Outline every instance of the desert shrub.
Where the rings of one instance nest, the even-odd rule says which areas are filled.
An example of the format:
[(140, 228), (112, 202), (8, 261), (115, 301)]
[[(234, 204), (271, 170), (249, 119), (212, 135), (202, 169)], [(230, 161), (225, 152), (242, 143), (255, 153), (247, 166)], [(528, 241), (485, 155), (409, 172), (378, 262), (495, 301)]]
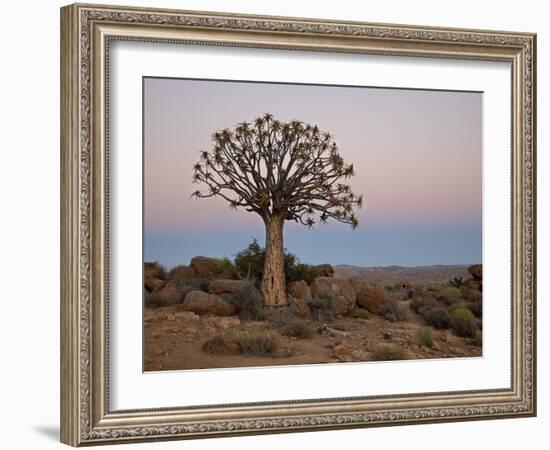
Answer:
[(243, 283), (243, 286), (227, 298), (228, 302), (232, 304), (236, 307), (239, 317), (244, 320), (263, 320), (264, 316), (263, 311), (263, 299), (261, 294), (257, 288), (251, 283)]
[(164, 267), (158, 263), (158, 261), (153, 262), (144, 262), (144, 278), (158, 278), (163, 280), (167, 280), (168, 276)]
[(473, 337), (472, 342), (472, 344), (478, 347), (482, 347), (482, 331), (480, 330), (476, 330)]
[(452, 311), (451, 316), (451, 327), (455, 333), (459, 336), (464, 337), (474, 337), (475, 332), (478, 328), (476, 319), (472, 313), (468, 308), (464, 307), (458, 307)]
[(426, 305), (420, 308), (418, 312), (424, 319), (427, 324), (432, 326), (437, 329), (444, 329), (449, 328), (450, 324), (450, 315), (448, 311), (445, 307), (436, 304), (435, 306)]
[(217, 336), (209, 340), (208, 340), (203, 344), (202, 349), (204, 352), (219, 355), (236, 355), (241, 353), (241, 348), (233, 339), (229, 339), (221, 336)]
[(322, 297), (318, 296), (313, 298), (309, 303), (309, 306), (312, 312), (313, 319), (320, 322), (330, 322), (334, 320), (334, 316), (332, 308), (332, 302), (330, 297)]
[(448, 283), (450, 287), (456, 288), (460, 288), (462, 286), (463, 282), (463, 277), (452, 277), (454, 278), (450, 279)]
[(383, 303), (379, 309), (379, 314), (387, 320), (394, 322), (406, 320), (408, 316), (407, 314), (407, 310), (394, 299), (388, 299)]
[(286, 336), (298, 338), (303, 339), (312, 337), (316, 330), (312, 323), (309, 321), (295, 317), (294, 317), (280, 325), (280, 333)]
[(371, 360), (376, 361), (388, 361), (401, 360), (405, 359), (409, 356), (401, 349), (387, 345), (379, 345), (374, 351), (371, 356)]
[(352, 313), (352, 317), (361, 319), (365, 320), (369, 319), (370, 315), (370, 314), (366, 309), (362, 308), (355, 308)]
[(434, 299), (431, 297), (424, 297), (420, 296), (422, 297), (416, 297), (412, 300), (410, 304), (410, 308), (415, 312), (419, 314), (420, 314), (420, 310), (427, 307), (435, 307), (439, 306), (438, 302)]
[(433, 345), (432, 328), (430, 327), (422, 327), (418, 329), (416, 334), (416, 338), (418, 345), (427, 347), (431, 348)]
[(478, 318), (482, 318), (482, 301), (480, 300), (478, 301), (471, 301), (466, 304), (467, 308)]
[(437, 300), (443, 303), (447, 306), (452, 306), (457, 304), (462, 300), (462, 295), (460, 289), (453, 287), (448, 287), (442, 291), (441, 295), (437, 296)]
[(269, 332), (261, 331), (263, 332), (255, 331), (256, 332), (248, 331), (245, 331), (234, 334), (233, 339), (238, 345), (242, 353), (257, 356), (265, 356), (273, 354), (277, 347), (277, 341), (275, 336)]
[(162, 306), (164, 302), (162, 296), (157, 293), (151, 293), (146, 290), (144, 292), (144, 302), (146, 307), (157, 307)]

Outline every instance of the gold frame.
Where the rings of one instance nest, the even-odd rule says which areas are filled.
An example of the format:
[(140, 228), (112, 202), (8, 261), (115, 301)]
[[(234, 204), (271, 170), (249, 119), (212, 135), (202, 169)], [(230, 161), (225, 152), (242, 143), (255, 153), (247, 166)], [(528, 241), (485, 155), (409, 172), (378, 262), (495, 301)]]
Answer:
[[(536, 281), (535, 138), (536, 34), (527, 33), (441, 28), (218, 13), (75, 4), (61, 8), (61, 401), (61, 441), (74, 446), (153, 440), (321, 430), (329, 429), (527, 416), (536, 415), (536, 378), (535, 291)], [(109, 42), (116, 39), (336, 52), (505, 61), (510, 62), (512, 69), (512, 187), (512, 384), (509, 389), (299, 401), (277, 402), (170, 409), (115, 411), (109, 410), (108, 375), (107, 226), (108, 147), (107, 72)]]

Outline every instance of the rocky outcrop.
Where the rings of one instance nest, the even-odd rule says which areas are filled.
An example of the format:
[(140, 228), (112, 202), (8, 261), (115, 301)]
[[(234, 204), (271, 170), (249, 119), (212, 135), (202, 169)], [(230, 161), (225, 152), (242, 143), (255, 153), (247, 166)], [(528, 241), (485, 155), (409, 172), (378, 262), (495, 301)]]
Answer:
[(314, 280), (311, 286), (312, 297), (328, 298), (330, 299), (332, 308), (334, 315), (342, 315), (351, 311), (355, 308), (356, 300), (356, 293), (350, 282), (344, 279), (325, 277), (319, 277)]
[(358, 305), (366, 309), (370, 312), (376, 314), (380, 314), (380, 309), (385, 302), (388, 298), (386, 292), (382, 289), (364, 284), (365, 285), (361, 285), (357, 292), (357, 301)]
[(193, 276), (197, 278), (216, 279), (236, 279), (237, 275), (234, 269), (230, 265), (225, 263), (224, 260), (201, 256), (197, 256), (191, 259), (190, 266)]
[(154, 300), (157, 306), (164, 306), (176, 304), (180, 304), (184, 298), (185, 294), (176, 284), (172, 282), (168, 282), (163, 288), (158, 291), (154, 293)]
[(183, 302), (183, 310), (190, 311), (200, 315), (209, 315), (207, 314), (222, 316), (231, 316), (236, 314), (236, 308), (222, 299), (222, 298), (216, 295), (206, 293), (202, 291), (195, 290), (188, 293)]

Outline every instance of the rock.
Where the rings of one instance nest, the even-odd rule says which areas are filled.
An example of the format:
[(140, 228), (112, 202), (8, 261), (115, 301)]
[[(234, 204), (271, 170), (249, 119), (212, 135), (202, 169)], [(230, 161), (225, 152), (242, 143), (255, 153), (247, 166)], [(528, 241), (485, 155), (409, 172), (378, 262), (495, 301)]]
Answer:
[(391, 340), (392, 338), (392, 333), (387, 331), (385, 333), (384, 331), (383, 338), (386, 340)]
[(230, 338), (221, 336), (218, 336), (206, 341), (203, 345), (202, 349), (204, 352), (219, 355), (239, 355), (241, 352), (240, 346)]
[(243, 280), (221, 279), (216, 279), (210, 283), (209, 290), (210, 293), (219, 295), (220, 294), (229, 293), (233, 294), (239, 291), (244, 287), (253, 283)]
[(236, 311), (235, 307), (225, 301), (219, 296), (196, 290), (188, 293), (183, 302), (183, 310), (190, 311), (200, 315), (207, 315), (207, 314), (223, 316), (230, 316), (235, 315)]
[(235, 307), (240, 318), (244, 320), (257, 320), (262, 310), (263, 298), (261, 292), (256, 288), (252, 282), (241, 280), (229, 280), (222, 279), (212, 281), (209, 288), (209, 292), (219, 296), (225, 301)]
[(476, 264), (478, 265), (473, 265), (468, 268), (468, 271), (476, 281), (482, 281), (482, 265), (480, 264)]
[(144, 262), (144, 279), (155, 278), (166, 279), (166, 273), (164, 268), (157, 262)]
[(388, 297), (385, 291), (379, 288), (366, 285), (364, 285), (357, 291), (357, 303), (361, 306), (366, 309), (370, 312), (375, 314), (379, 314), (381, 306), (384, 304)]
[(311, 288), (305, 281), (301, 280), (299, 281), (293, 281), (288, 283), (286, 289), (287, 287), (287, 294), (293, 296), (294, 298), (308, 302), (312, 299)]
[(330, 298), (332, 308), (334, 315), (345, 314), (351, 311), (355, 308), (356, 300), (356, 293), (350, 282), (344, 279), (327, 277), (317, 277), (311, 285), (311, 292), (314, 297)]
[(308, 305), (308, 304), (305, 300), (293, 297), (292, 295), (287, 295), (287, 300), (292, 314), (296, 317), (305, 319), (309, 320), (313, 320), (312, 312)]
[(318, 272), (320, 277), (333, 277), (334, 275), (334, 269), (332, 265), (328, 264), (320, 264), (312, 267)]
[(178, 311), (180, 312), (175, 312), (174, 315), (176, 319), (180, 319), (192, 321), (197, 321), (201, 319), (198, 315), (191, 311)]
[(218, 259), (201, 256), (197, 256), (191, 259), (190, 266), (194, 277), (210, 279), (236, 279), (237, 277), (236, 271), (228, 264), (225, 261)]
[(293, 281), (287, 284), (287, 299), (292, 312), (297, 317), (312, 320), (312, 312), (307, 303), (312, 300), (311, 289), (305, 281), (301, 280), (299, 281)]
[(236, 327), (240, 326), (241, 322), (238, 316), (228, 316), (224, 317), (214, 316), (205, 316), (202, 320), (205, 325), (211, 327), (225, 330), (232, 327)]
[(166, 286), (167, 282), (166, 281), (159, 278), (156, 278), (152, 277), (150, 278), (145, 278), (144, 281), (144, 285), (146, 289), (150, 292), (154, 293), (159, 291)]
[(412, 289), (412, 284), (408, 281), (404, 281), (401, 286), (404, 289), (408, 290)]
[(155, 293), (155, 296), (158, 306), (163, 306), (175, 304), (180, 304), (183, 299), (183, 294), (175, 283), (169, 281), (162, 289)]
[(193, 278), (193, 272), (191, 268), (187, 266), (183, 265), (179, 265), (174, 267), (169, 271), (168, 275), (169, 279), (175, 281), (180, 282), (184, 282), (189, 279)]
[(352, 354), (349, 348), (345, 346), (340, 344), (340, 345), (335, 346), (333, 350), (333, 356), (341, 361), (351, 361), (352, 359)]

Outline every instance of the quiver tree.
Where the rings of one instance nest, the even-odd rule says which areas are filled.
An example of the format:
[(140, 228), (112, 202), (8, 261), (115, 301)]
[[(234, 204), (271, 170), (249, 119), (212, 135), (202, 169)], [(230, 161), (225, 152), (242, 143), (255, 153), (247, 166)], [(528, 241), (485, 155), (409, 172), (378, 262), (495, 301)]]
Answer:
[(194, 191), (193, 196), (199, 198), (220, 197), (226, 200), (231, 208), (239, 208), (258, 214), (264, 222), (266, 230), (266, 255), (261, 287), (265, 305), (273, 306), (286, 304), (283, 246), (283, 227), (285, 221), (292, 220), (311, 228), (318, 222), (325, 223), (329, 218), (349, 224), (354, 228), (359, 224), (353, 208), (362, 206), (362, 196), (354, 194), (346, 181), (355, 174), (353, 164), (345, 164), (331, 135), (322, 131), (315, 125), (306, 124), (295, 120), (287, 123), (275, 120), (271, 114), (266, 114), (251, 123), (242, 122), (233, 130), (225, 129), (212, 134), (213, 150), (200, 152), (200, 158), (193, 168), (193, 182), (202, 184), (206, 189)]

